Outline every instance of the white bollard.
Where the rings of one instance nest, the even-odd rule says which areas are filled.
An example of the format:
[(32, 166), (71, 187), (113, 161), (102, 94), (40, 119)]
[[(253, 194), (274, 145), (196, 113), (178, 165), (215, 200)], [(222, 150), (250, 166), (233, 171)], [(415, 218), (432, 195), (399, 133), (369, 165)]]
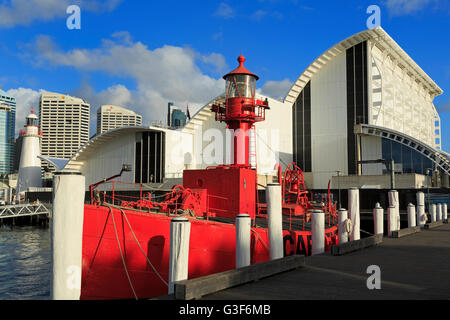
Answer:
[(407, 208), (408, 216), (408, 226), (409, 228), (417, 226), (416, 225), (416, 211), (415, 206), (411, 203), (409, 203)]
[(384, 224), (384, 211), (382, 207), (381, 207), (379, 203), (376, 203), (376, 205), (374, 209), (373, 210), (374, 232), (375, 235), (383, 235), (384, 233), (383, 222)]
[(316, 255), (325, 252), (325, 216), (322, 210), (312, 210), (311, 213), (311, 221), (312, 243), (312, 250), (311, 255)]
[(392, 232), (394, 231), (398, 231), (397, 226), (397, 217), (396, 208), (393, 206), (389, 206), (387, 210), (387, 221), (388, 233), (387, 231), (388, 236), (392, 236)]
[(82, 255), (83, 229), (85, 189), (85, 178), (79, 171), (69, 170), (55, 172), (53, 179), (53, 193), (51, 233), (52, 263), (51, 296), (52, 300), (79, 300), (81, 291)]
[(169, 288), (168, 293), (170, 294), (174, 293), (174, 282), (188, 279), (189, 246), (190, 233), (191, 225), (188, 218), (181, 217), (176, 217), (171, 220), (170, 229), (169, 266)]
[(438, 204), (437, 205), (437, 209), (436, 213), (437, 217), (437, 221), (442, 221), (442, 204), (440, 203)]
[(442, 204), (443, 216), (443, 220), (447, 220), (448, 218), (447, 208), (447, 204), (445, 203)]
[(436, 204), (431, 204), (430, 207), (430, 214), (431, 222), (436, 222)]
[(339, 244), (348, 242), (349, 237), (350, 225), (350, 221), (348, 218), (348, 211), (342, 208), (338, 210), (338, 240)]
[(360, 217), (359, 194), (359, 189), (357, 188), (350, 188), (348, 191), (348, 214), (350, 218), (352, 225), (351, 231), (349, 235), (350, 239), (350, 241), (359, 240), (360, 238)]
[(427, 218), (425, 211), (425, 197), (423, 192), (417, 192), (416, 196), (417, 202), (417, 225), (421, 227), (422, 227), (425, 225)]
[(396, 223), (395, 227), (396, 228), (391, 231), (395, 231), (400, 229), (400, 223), (399, 204), (399, 200), (398, 191), (394, 190), (392, 190), (388, 192), (389, 205), (394, 207), (395, 209), (395, 223)]
[(271, 260), (283, 258), (284, 254), (283, 245), (282, 220), (281, 185), (277, 183), (267, 184), (266, 191), (266, 200), (267, 206), (268, 224), (269, 244), (270, 258)]
[(247, 214), (239, 214), (236, 218), (236, 268), (239, 268), (249, 266), (251, 263), (251, 249), (250, 245), (251, 241), (250, 242), (251, 236), (250, 234), (251, 230), (251, 217)]

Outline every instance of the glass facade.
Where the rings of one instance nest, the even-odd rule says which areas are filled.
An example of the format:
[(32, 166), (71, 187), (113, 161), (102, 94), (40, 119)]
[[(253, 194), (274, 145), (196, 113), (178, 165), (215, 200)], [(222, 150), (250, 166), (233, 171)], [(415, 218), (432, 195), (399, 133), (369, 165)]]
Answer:
[(368, 106), (367, 83), (367, 42), (364, 41), (346, 50), (346, 68), (347, 90), (347, 134), (348, 156), (348, 174), (357, 174), (357, 149), (356, 136), (354, 132), (354, 125), (362, 123), (368, 124)]
[(135, 183), (159, 183), (163, 182), (164, 172), (165, 136), (163, 132), (142, 132), (136, 134), (135, 151)]
[[(383, 159), (393, 159), (395, 164), (395, 169), (397, 174), (415, 173), (427, 175), (427, 168), (430, 172), (434, 169), (433, 165), (432, 160), (428, 158), (416, 151), (395, 141), (390, 140), (388, 139), (382, 138), (382, 155)], [(390, 174), (384, 167), (383, 174)]]
[(5, 91), (0, 90), (0, 174), (8, 174), (13, 173), (14, 161), (15, 144), (14, 140), (15, 130), (15, 123), (16, 103), (15, 98), (8, 95)]
[(312, 172), (311, 129), (311, 86), (309, 81), (307, 84), (299, 95), (292, 108), (293, 115), (293, 161), (305, 172)]

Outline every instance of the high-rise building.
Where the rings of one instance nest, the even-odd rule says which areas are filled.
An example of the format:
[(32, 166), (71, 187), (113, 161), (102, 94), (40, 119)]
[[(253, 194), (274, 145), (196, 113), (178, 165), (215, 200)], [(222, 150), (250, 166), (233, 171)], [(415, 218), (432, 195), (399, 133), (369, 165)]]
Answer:
[(15, 143), (14, 139), (15, 129), (15, 124), (16, 102), (15, 98), (9, 95), (4, 91), (0, 89), (0, 174), (8, 174), (13, 173), (14, 159), (15, 149), (14, 151)]
[(105, 132), (116, 128), (132, 126), (142, 126), (142, 116), (132, 111), (125, 108), (119, 106), (107, 105), (103, 105), (98, 109), (97, 114), (97, 135), (101, 134)]
[[(40, 127), (43, 133), (41, 144), (41, 155), (51, 158), (70, 158), (83, 145), (89, 141), (90, 105), (82, 99), (58, 93), (45, 92), (41, 95), (40, 102), (40, 112), (39, 116), (40, 122)], [(43, 162), (43, 168), (48, 168), (54, 170), (52, 166)]]
[[(183, 127), (186, 123), (187, 119), (187, 114), (183, 112), (180, 108), (176, 106), (171, 102), (169, 102), (168, 105), (168, 126), (172, 128), (179, 128)], [(189, 112), (188, 110), (187, 108), (187, 112)]]

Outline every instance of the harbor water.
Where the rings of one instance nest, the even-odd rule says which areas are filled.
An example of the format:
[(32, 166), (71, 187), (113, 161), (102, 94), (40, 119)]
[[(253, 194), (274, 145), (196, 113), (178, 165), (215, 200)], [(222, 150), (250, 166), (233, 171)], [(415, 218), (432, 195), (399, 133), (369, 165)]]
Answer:
[(2, 226), (0, 229), (0, 300), (47, 300), (50, 296), (51, 252), (50, 237), (50, 229), (36, 226)]

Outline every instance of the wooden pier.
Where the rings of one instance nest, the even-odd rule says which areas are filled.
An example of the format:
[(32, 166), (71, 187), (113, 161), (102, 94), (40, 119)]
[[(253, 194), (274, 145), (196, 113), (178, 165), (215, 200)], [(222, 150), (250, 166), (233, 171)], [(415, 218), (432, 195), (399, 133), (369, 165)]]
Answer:
[[(434, 228), (426, 229), (398, 238), (384, 237), (382, 243), (340, 256), (334, 256), (328, 252), (324, 254), (305, 258), (305, 264), (300, 268), (282, 272), (259, 280), (250, 282), (206, 295), (199, 299), (206, 300), (263, 300), (358, 299), (450, 299), (450, 225), (445, 223)], [(370, 266), (379, 266), (381, 289), (369, 289), (368, 283), (372, 283), (373, 275)]]

